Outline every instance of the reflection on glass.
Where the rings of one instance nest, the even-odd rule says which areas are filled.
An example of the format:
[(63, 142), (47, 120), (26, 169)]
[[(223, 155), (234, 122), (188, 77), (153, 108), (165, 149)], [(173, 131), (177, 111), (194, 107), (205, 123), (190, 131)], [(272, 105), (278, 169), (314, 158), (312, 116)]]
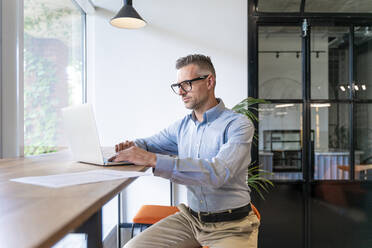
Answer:
[(67, 106), (82, 102), (82, 68), (83, 64), (82, 51), (83, 25), (81, 13), (71, 0), (52, 1), (46, 0), (36, 0), (32, 1), (24, 1), (24, 152), (26, 156), (56, 151), (67, 144), (63, 140), (60, 109)]
[(356, 143), (355, 150), (355, 175), (356, 179), (365, 180), (372, 180), (372, 104), (356, 104), (355, 119), (354, 117), (355, 125)]
[(323, 12), (346, 13), (371, 13), (372, 11), (372, 5), (370, 0), (326, 0), (328, 1), (320, 0), (306, 0), (305, 3), (305, 12)]
[(355, 56), (354, 71), (354, 87), (355, 97), (359, 99), (372, 99), (372, 45), (372, 26), (367, 26), (365, 27), (356, 27), (354, 31), (354, 45), (355, 49), (354, 52)]
[(284, 0), (280, 1), (274, 0), (262, 0), (258, 1), (257, 11), (262, 12), (299, 12), (300, 8), (301, 0)]
[(259, 27), (259, 63), (259, 98), (268, 99), (301, 99), (302, 95), (301, 42), (300, 31), (299, 27), (265, 27)]
[(349, 84), (349, 27), (313, 27), (311, 34), (311, 99), (345, 99), (349, 98), (350, 87)]
[(323, 104), (311, 104), (311, 127), (315, 134), (314, 155), (314, 180), (328, 180), (349, 179), (349, 164), (350, 160), (349, 143), (349, 104), (334, 104), (327, 103)]
[(302, 179), (302, 128), (301, 130), (302, 124), (301, 116), (302, 110), (302, 104), (261, 104), (259, 107), (259, 151), (260, 161), (262, 168), (273, 173), (270, 179), (289, 180), (298, 180)]

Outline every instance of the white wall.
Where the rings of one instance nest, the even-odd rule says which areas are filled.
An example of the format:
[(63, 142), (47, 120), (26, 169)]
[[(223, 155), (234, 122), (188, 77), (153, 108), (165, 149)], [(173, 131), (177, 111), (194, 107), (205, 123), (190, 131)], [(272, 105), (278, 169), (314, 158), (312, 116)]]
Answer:
[[(110, 18), (121, 8), (122, 0), (96, 1), (96, 13), (88, 18), (88, 32), (93, 28), (94, 34), (88, 33), (88, 43), (93, 40), (94, 44), (88, 45), (88, 98), (95, 106), (98, 127), (103, 145), (110, 146), (123, 140), (152, 135), (188, 113), (179, 97), (172, 92), (170, 84), (176, 80), (175, 62), (178, 57), (194, 53), (202, 53), (211, 57), (216, 69), (217, 75), (216, 95), (222, 98), (227, 106), (231, 107), (247, 96), (247, 0), (224, 1), (220, 0), (190, 1), (159, 0), (153, 1), (137, 0), (133, 2), (135, 8), (148, 24), (145, 28), (138, 30), (125, 30), (112, 27), (109, 23)], [(143, 203), (169, 204), (169, 181), (153, 177), (136, 180), (125, 193), (127, 197), (126, 208), (128, 212), (124, 214), (129, 220)], [(179, 202), (185, 200), (183, 192), (175, 201)]]

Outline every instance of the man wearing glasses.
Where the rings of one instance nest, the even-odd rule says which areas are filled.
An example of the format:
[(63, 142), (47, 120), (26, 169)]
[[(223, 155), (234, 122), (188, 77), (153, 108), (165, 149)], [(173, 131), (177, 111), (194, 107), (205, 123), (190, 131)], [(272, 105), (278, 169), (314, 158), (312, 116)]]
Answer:
[(257, 247), (259, 221), (251, 209), (250, 202), (250, 190), (246, 182), (247, 170), (251, 160), (250, 151), (254, 129), (252, 123), (244, 116), (233, 112), (225, 107), (223, 101), (215, 97), (216, 76), (214, 67), (209, 57), (197, 54), (179, 58), (176, 63), (177, 75), (177, 82), (171, 85), (172, 90), (182, 98), (186, 108), (192, 110), (191, 114), (176, 122), (156, 135), (147, 138), (124, 142), (116, 145), (116, 156), (111, 159), (115, 161), (129, 161), (139, 165), (144, 165), (155, 168), (153, 174), (187, 186), (187, 192), (188, 206), (182, 204), (178, 206), (179, 212), (164, 219), (153, 225), (127, 243), (125, 247), (143, 248), (148, 247), (198, 247), (202, 246), (217, 247)]

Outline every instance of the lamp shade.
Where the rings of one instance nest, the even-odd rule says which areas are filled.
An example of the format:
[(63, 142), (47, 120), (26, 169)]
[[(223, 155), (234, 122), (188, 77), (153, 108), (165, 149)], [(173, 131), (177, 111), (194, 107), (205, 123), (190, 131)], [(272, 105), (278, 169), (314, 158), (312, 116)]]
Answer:
[(146, 25), (146, 23), (133, 7), (132, 5), (132, 1), (130, 0), (124, 0), (124, 5), (116, 15), (111, 19), (110, 23), (114, 26), (120, 28), (135, 29), (140, 28)]

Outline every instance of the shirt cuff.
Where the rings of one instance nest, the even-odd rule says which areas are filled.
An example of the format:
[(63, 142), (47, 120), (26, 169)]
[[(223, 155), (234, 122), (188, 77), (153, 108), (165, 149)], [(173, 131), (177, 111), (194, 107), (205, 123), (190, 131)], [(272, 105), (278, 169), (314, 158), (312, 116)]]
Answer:
[(136, 146), (143, 149), (147, 151), (147, 147), (145, 143), (144, 145), (144, 141), (143, 143), (140, 139), (138, 139), (134, 140), (135, 147)]
[(157, 157), (156, 164), (154, 172), (154, 176), (158, 176), (169, 179), (172, 177), (174, 166), (175, 158), (173, 158), (167, 155), (157, 154), (156, 155)]

